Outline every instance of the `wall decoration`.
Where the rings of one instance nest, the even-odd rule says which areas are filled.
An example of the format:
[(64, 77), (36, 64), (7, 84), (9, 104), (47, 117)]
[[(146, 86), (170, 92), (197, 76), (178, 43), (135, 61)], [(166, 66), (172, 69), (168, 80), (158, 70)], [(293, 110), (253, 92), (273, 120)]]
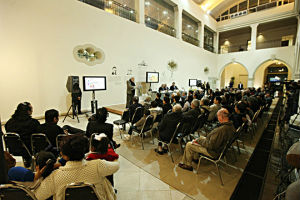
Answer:
[(149, 66), (145, 63), (144, 59), (142, 62), (137, 65), (140, 66), (144, 66), (142, 67)]
[(86, 64), (90, 66), (94, 66), (94, 65), (103, 63), (105, 58), (105, 54), (104, 54), (103, 50), (100, 49), (91, 44), (86, 44), (84, 45), (80, 45), (75, 47), (73, 51), (74, 58), (78, 61)]
[(117, 75), (117, 67), (115, 66), (113, 67), (112, 68), (112, 75), (115, 75), (113, 76)]
[(205, 73), (208, 73), (209, 72), (209, 68), (207, 67), (205, 67), (204, 70)]
[(174, 61), (172, 60), (168, 62), (168, 69), (171, 73), (171, 77), (173, 77), (173, 73), (177, 70), (177, 63)]

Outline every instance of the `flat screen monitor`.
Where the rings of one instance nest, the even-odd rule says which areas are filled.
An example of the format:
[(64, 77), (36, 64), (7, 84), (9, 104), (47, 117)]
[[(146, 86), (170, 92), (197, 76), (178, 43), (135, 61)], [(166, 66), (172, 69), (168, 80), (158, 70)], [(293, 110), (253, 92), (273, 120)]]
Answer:
[(270, 82), (280, 82), (280, 78), (278, 77), (271, 77), (270, 80)]
[(158, 83), (159, 81), (159, 72), (146, 72), (146, 82), (149, 83)]
[(197, 86), (197, 79), (189, 79), (189, 86)]
[(106, 77), (104, 76), (83, 76), (83, 90), (86, 91), (93, 91), (102, 90), (106, 90)]

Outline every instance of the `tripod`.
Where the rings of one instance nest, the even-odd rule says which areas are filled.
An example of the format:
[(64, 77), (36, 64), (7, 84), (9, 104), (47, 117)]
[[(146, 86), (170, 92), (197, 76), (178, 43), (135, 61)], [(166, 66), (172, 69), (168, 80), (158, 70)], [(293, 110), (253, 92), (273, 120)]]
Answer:
[[(73, 119), (75, 119), (75, 115), (79, 124), (80, 123), (78, 115), (78, 112), (75, 111), (75, 106), (73, 101), (72, 104), (68, 110), (67, 114), (66, 115), (63, 120), (63, 123), (67, 117), (69, 117)], [(72, 107), (73, 109), (74, 107), (72, 114), (72, 116), (69, 114)]]

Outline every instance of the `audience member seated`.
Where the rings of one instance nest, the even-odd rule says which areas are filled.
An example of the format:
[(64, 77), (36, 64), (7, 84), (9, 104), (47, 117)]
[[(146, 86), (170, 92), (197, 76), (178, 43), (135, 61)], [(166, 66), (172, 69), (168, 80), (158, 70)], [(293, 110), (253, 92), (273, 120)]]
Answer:
[(161, 99), (161, 95), (162, 94), (158, 93), (157, 92), (155, 101), (159, 107), (162, 107), (163, 103), (163, 101)]
[(201, 136), (199, 138), (187, 143), (181, 163), (180, 162), (178, 166), (184, 169), (192, 171), (193, 170), (192, 163), (193, 160), (197, 160), (199, 158), (198, 153), (199, 153), (215, 158), (219, 156), (228, 141), (232, 138), (235, 131), (235, 129), (232, 122), (229, 121), (229, 111), (223, 108), (218, 111), (217, 116), (220, 123), (221, 123), (219, 127), (216, 128), (207, 135), (207, 137)]
[(8, 174), (9, 181), (20, 182), (25, 182), (21, 184), (28, 186), (29, 187), (33, 187), (41, 182), (41, 178), (45, 178), (49, 175), (51, 174), (54, 169), (54, 165), (56, 161), (56, 159), (54, 155), (50, 152), (46, 152), (42, 151), (37, 154), (35, 162), (36, 162), (36, 171), (35, 173), (30, 170), (23, 167), (17, 166), (19, 167), (13, 167), (9, 169)]
[(150, 109), (151, 105), (151, 97), (149, 96), (147, 97), (146, 97), (144, 101), (142, 106), (146, 109)]
[(178, 90), (178, 88), (175, 84), (175, 82), (172, 82), (172, 86), (171, 84), (170, 89), (171, 91)]
[(149, 109), (150, 113), (154, 118), (153, 117), (154, 122), (155, 120), (157, 116), (157, 115), (161, 115), (163, 113), (163, 109), (160, 107), (158, 107), (158, 105), (156, 101), (152, 101), (151, 104), (151, 108)]
[[(91, 146), (90, 153), (86, 156), (86, 160), (91, 160), (100, 159), (108, 161), (114, 161), (118, 159), (119, 157), (119, 155), (115, 153), (114, 149), (113, 149), (109, 143), (109, 139), (107, 137), (104, 133), (100, 133), (102, 134), (96, 135), (94, 136), (91, 141)], [(110, 181), (110, 182), (112, 186), (114, 186), (114, 182), (113, 175), (114, 174), (105, 177)]]
[(131, 120), (135, 112), (136, 108), (141, 107), (143, 106), (139, 103), (139, 97), (135, 96), (133, 98), (133, 104), (129, 106), (129, 110), (128, 108), (129, 112), (129, 116), (130, 120)]
[[(167, 113), (163, 118), (159, 125), (158, 126), (159, 135), (159, 139), (165, 142), (169, 142), (171, 139), (173, 135), (177, 125), (181, 120), (182, 118), (182, 107), (179, 105), (181, 104), (177, 104), (173, 106), (172, 111), (171, 113)], [(162, 143), (159, 143), (158, 148), (156, 151), (161, 154), (165, 153), (164, 152), (162, 148)]]
[(193, 102), (193, 97), (192, 96), (188, 96), (186, 101), (185, 102), (183, 107), (182, 112), (185, 112), (189, 110), (191, 106), (192, 100)]
[(117, 148), (121, 145), (116, 143), (113, 139), (113, 124), (107, 123), (106, 122), (108, 116), (108, 112), (106, 108), (102, 107), (104, 108), (97, 109), (96, 112), (96, 120), (89, 121), (89, 122), (86, 129), (86, 135), (89, 139), (93, 133), (105, 133), (109, 139), (113, 144), (114, 149), (115, 148)]
[(128, 132), (129, 135), (131, 135), (133, 130), (141, 131), (142, 128), (145, 122), (147, 117), (150, 115), (150, 111), (146, 109), (145, 111), (144, 109), (144, 114), (142, 118), (137, 122), (133, 125), (131, 126)]
[(210, 110), (209, 104), (209, 100), (206, 98), (202, 98), (200, 102), (200, 106), (201, 114), (205, 114), (203, 113), (209, 114)]
[(182, 121), (184, 124), (182, 128), (182, 131), (184, 135), (186, 135), (190, 133), (191, 129), (193, 126), (198, 117), (201, 113), (201, 112), (199, 108), (199, 101), (200, 100), (194, 99), (191, 104), (191, 109), (188, 111), (184, 113), (183, 112), (182, 118), (183, 116)]
[[(20, 135), (21, 139), (25, 144), (30, 151), (31, 149), (31, 144), (30, 139), (31, 141), (31, 136), (33, 133), (37, 133), (38, 127), (40, 124), (38, 120), (34, 119), (31, 117), (33, 110), (32, 105), (28, 102), (23, 102), (25, 103), (20, 103), (12, 116), (7, 122), (5, 125), (6, 132), (12, 132), (17, 133)], [(24, 160), (25, 167), (29, 167), (31, 163), (31, 157), (26, 151), (20, 150), (20, 155), (21, 153)]]
[(231, 116), (231, 120), (233, 121), (233, 124), (236, 129), (240, 127), (243, 123), (247, 121), (246, 114), (246, 107), (244, 103), (240, 102), (235, 105), (235, 111), (233, 112)]
[(177, 104), (181, 105), (182, 106), (183, 106), (181, 101), (180, 100), (180, 96), (175, 95), (173, 99), (173, 103), (172, 104), (173, 106)]
[(49, 110), (48, 109), (45, 113), (45, 123), (40, 125), (38, 128), (38, 132), (43, 133), (47, 136), (50, 142), (53, 147), (56, 147), (56, 139), (57, 135), (61, 134), (65, 134), (64, 133), (63, 129), (59, 126), (57, 124), (59, 120), (59, 113), (57, 110), (53, 109)]
[(180, 101), (184, 104), (186, 102), (188, 95), (187, 97), (187, 92), (185, 91), (183, 91), (181, 96), (181, 100)]
[(61, 152), (63, 159), (67, 161), (65, 166), (61, 167), (53, 172), (41, 182), (40, 186), (35, 190), (35, 194), (38, 199), (47, 199), (53, 195), (53, 199), (63, 199), (64, 191), (64, 187), (68, 184), (76, 182), (83, 182), (87, 183), (94, 184), (96, 188), (96, 191), (101, 198), (101, 199), (112, 200), (117, 199), (111, 184), (105, 177), (111, 175), (116, 172), (119, 168), (119, 162), (110, 162), (100, 159), (88, 161), (84, 160), (85, 153), (87, 153), (88, 149), (88, 140), (85, 136), (79, 135), (71, 135), (66, 137), (65, 137), (61, 145)]
[(172, 104), (171, 106), (169, 97), (165, 96), (163, 100), (163, 108), (162, 106), (163, 111), (163, 115), (167, 114), (168, 111), (172, 109)]
[(214, 121), (216, 119), (216, 115), (219, 110), (220, 110), (222, 106), (221, 105), (221, 99), (222, 101), (221, 97), (217, 96), (214, 99), (214, 104), (210, 106), (209, 110), (210, 110), (209, 116), (208, 117), (208, 121)]

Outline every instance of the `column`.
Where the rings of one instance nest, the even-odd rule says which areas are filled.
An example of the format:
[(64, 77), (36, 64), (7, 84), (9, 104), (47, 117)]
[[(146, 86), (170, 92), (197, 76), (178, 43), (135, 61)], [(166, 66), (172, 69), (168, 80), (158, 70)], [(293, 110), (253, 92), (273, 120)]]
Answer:
[(256, 50), (256, 46), (257, 32), (257, 26), (260, 24), (256, 23), (258, 24), (252, 24), (251, 27), (251, 51), (255, 51)]
[(208, 77), (208, 81), (210, 84), (211, 89), (216, 90), (214, 89), (219, 88), (219, 85), (217, 85), (219, 79), (216, 77)]
[(178, 5), (175, 9), (175, 24), (176, 34), (176, 38), (180, 39), (181, 41), (182, 39), (182, 8)]
[(202, 37), (201, 32), (201, 22), (199, 22), (197, 23), (198, 27), (197, 38), (199, 41), (198, 47), (199, 46), (200, 47), (202, 47), (201, 44), (201, 40), (202, 42), (201, 37)]
[(219, 32), (215, 32), (217, 33), (214, 33), (214, 45), (215, 53), (218, 54), (219, 52)]
[(296, 79), (300, 79), (300, 59), (299, 61), (300, 57), (300, 19), (298, 16), (298, 27), (297, 34), (295, 40), (296, 38), (295, 47), (295, 53), (294, 68), (293, 77), (291, 78), (298, 80)]
[(145, 0), (135, 0), (135, 4), (136, 18), (138, 23), (141, 24), (145, 24)]
[(199, 29), (200, 39), (199, 46), (202, 48), (204, 48), (204, 29), (205, 25), (203, 24), (202, 23)]
[(252, 77), (248, 77), (248, 83), (247, 87), (253, 87), (254, 83), (254, 78)]

